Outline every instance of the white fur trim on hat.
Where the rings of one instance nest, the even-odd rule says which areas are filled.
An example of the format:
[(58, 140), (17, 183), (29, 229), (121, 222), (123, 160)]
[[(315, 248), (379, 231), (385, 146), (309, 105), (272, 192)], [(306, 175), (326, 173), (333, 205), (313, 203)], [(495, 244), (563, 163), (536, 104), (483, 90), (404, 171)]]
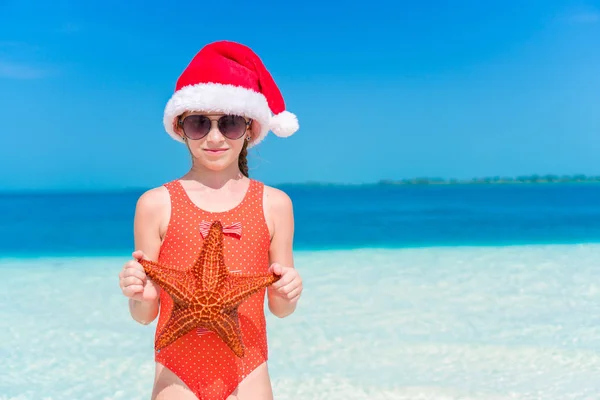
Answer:
[[(257, 121), (260, 125), (261, 130), (258, 136), (253, 136), (249, 146), (253, 146), (262, 141), (271, 127), (271, 113), (266, 99), (263, 94), (238, 86), (210, 83), (204, 83), (184, 87), (174, 93), (165, 107), (163, 123), (168, 134), (177, 141), (183, 142), (182, 138), (175, 130), (176, 118), (187, 111), (226, 113), (244, 116)], [(290, 126), (286, 118), (283, 122), (273, 128), (288, 132)]]

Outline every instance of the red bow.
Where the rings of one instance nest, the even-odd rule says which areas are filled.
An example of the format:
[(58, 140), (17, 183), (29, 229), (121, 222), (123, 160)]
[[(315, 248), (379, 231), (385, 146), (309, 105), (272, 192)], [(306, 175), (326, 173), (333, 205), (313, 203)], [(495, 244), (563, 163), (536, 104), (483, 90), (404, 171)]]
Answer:
[[(242, 227), (240, 222), (236, 222), (230, 225), (223, 226), (223, 234), (235, 237), (240, 240), (242, 233)], [(204, 239), (208, 234), (212, 223), (207, 221), (202, 221), (200, 224), (199, 229), (202, 236)]]

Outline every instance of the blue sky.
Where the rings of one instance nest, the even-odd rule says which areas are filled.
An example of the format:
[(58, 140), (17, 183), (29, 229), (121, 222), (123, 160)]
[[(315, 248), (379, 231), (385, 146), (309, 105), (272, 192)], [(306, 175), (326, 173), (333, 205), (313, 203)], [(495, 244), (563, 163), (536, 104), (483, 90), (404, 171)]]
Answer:
[(201, 46), (218, 39), (234, 40), (249, 45), (260, 55), (284, 94), (288, 110), (298, 115), (301, 128), (293, 137), (281, 139), (271, 135), (251, 153), (251, 175), (268, 183), (319, 181), (354, 183), (419, 176), (465, 177), (489, 175), (600, 173), (600, 3), (550, 0), (512, 1), (440, 1), (336, 3), (310, 0), (287, 5), (282, 2), (219, 2), (219, 8), (197, 1), (163, 2), (120, 1), (84, 2), (72, 0), (55, 2), (0, 0), (0, 189), (94, 189), (155, 186), (184, 174), (190, 164), (186, 148), (168, 137), (162, 126), (162, 112), (180, 73)]

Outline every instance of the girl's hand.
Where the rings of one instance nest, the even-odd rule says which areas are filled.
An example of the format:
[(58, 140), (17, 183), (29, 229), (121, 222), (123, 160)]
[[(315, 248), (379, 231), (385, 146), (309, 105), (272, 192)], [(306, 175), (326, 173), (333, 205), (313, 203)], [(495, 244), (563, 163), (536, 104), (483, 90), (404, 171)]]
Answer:
[(279, 280), (271, 285), (272, 293), (284, 299), (293, 304), (295, 304), (299, 299), (303, 289), (302, 280), (298, 272), (295, 268), (285, 267), (277, 263), (273, 263), (269, 268), (269, 272), (280, 276)]
[(125, 263), (122, 270), (119, 274), (119, 284), (122, 291), (125, 296), (133, 300), (142, 301), (153, 301), (157, 299), (159, 295), (159, 288), (153, 284), (151, 280), (147, 278), (143, 267), (137, 260), (142, 260), (145, 256), (142, 251), (136, 251), (131, 254), (135, 258)]

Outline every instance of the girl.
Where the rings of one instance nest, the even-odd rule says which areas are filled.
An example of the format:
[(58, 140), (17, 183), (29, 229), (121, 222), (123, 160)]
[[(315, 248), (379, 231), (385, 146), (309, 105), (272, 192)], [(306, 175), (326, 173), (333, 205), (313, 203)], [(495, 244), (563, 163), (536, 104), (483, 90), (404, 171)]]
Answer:
[(178, 79), (175, 92), (166, 105), (163, 122), (169, 135), (187, 146), (193, 160), (191, 170), (182, 177), (146, 192), (137, 201), (134, 223), (135, 252), (133, 260), (126, 263), (119, 275), (121, 291), (129, 298), (130, 313), (137, 322), (147, 325), (158, 316), (157, 335), (166, 323), (173, 306), (171, 297), (148, 279), (139, 260), (147, 258), (180, 270), (188, 269), (197, 257), (203, 240), (199, 225), (219, 220), (224, 227), (237, 227), (237, 235), (224, 234), (224, 258), (229, 270), (247, 273), (273, 273), (281, 277), (277, 282), (246, 300), (239, 308), (239, 319), (245, 350), (244, 357), (238, 358), (215, 333), (194, 330), (159, 351), (155, 351), (156, 370), (152, 399), (254, 400), (273, 399), (267, 364), (268, 355), (264, 309), (265, 292), (270, 312), (282, 318), (293, 313), (302, 291), (302, 281), (294, 265), (292, 251), (294, 224), (291, 200), (285, 193), (249, 178), (246, 157), (248, 148), (257, 145), (270, 130), (282, 137), (292, 135), (298, 128), (296, 117), (287, 111), (279, 89), (257, 55), (247, 47), (236, 43), (221, 41), (206, 46), (196, 55)]

